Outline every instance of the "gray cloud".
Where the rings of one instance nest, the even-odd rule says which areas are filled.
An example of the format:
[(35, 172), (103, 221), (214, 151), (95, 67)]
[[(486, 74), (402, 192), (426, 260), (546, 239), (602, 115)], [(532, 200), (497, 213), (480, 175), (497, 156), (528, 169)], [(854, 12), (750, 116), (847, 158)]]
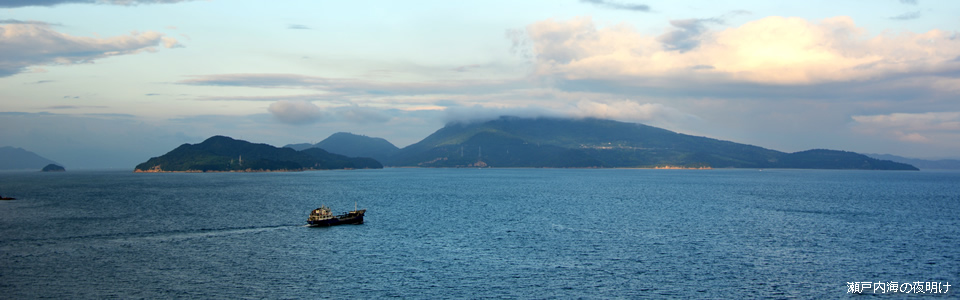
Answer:
[(663, 43), (664, 48), (668, 50), (677, 50), (681, 52), (685, 52), (699, 46), (700, 42), (700, 38), (703, 33), (707, 31), (706, 24), (710, 23), (719, 24), (723, 24), (722, 20), (715, 18), (709, 18), (705, 19), (691, 19), (671, 20), (670, 23), (675, 29), (658, 37), (657, 40)]
[(3, 19), (5, 20), (0, 20), (0, 24), (27, 24), (31, 25), (52, 26), (59, 26), (62, 24), (56, 23), (49, 23), (47, 22), (30, 20), (26, 21), (11, 19)]
[(10, 0), (6, 1), (0, 2), (0, 8), (13, 8), (17, 7), (38, 6), (53, 6), (61, 4), (74, 3), (95, 3), (95, 0)]
[(615, 9), (636, 11), (649, 12), (651, 8), (647, 5), (639, 4), (631, 4), (614, 2), (603, 0), (580, 0), (580, 2), (585, 3), (590, 3), (599, 6), (607, 8)]
[(908, 12), (895, 16), (889, 18), (889, 19), (896, 20), (911, 20), (920, 18), (922, 12), (918, 11), (913, 11), (915, 12)]
[(331, 93), (299, 94), (300, 95), (280, 95), (258, 96), (206, 96), (197, 98), (197, 100), (208, 101), (268, 101), (272, 102), (284, 100), (295, 101), (323, 101), (329, 103), (349, 103), (347, 98), (350, 94), (333, 92)]
[(286, 28), (291, 29), (303, 30), (307, 30), (312, 29), (309, 27), (304, 25), (298, 24), (291, 24)]
[(912, 5), (916, 5), (918, 4), (917, 0), (900, 0), (900, 3)]
[(471, 106), (461, 106), (451, 107), (443, 111), (443, 121), (448, 124), (453, 123), (461, 123), (466, 124), (487, 121), (496, 119), (502, 116), (511, 116), (527, 118), (548, 117), (563, 117), (562, 114), (537, 107), (524, 107), (508, 108), (486, 107), (477, 105)]
[(743, 10), (733, 10), (718, 17), (710, 18), (695, 18), (689, 19), (669, 20), (674, 29), (658, 37), (658, 41), (662, 42), (666, 50), (677, 50), (681, 52), (685, 52), (697, 47), (700, 43), (701, 36), (708, 30), (707, 25), (712, 24), (725, 24), (725, 20), (740, 15), (746, 15), (753, 14), (749, 11)]
[(182, 47), (175, 39), (167, 37), (160, 33), (150, 31), (146, 32), (134, 32), (127, 36), (121, 36), (106, 38), (74, 37), (52, 30), (49, 25), (42, 23), (9, 23), (0, 26), (0, 77), (10, 76), (23, 71), (29, 66), (53, 64), (64, 65), (83, 63), (89, 63), (105, 57), (155, 51), (156, 47), (161, 45), (167, 48)]
[[(810, 101), (857, 106), (866, 103), (880, 103), (888, 109), (916, 111), (940, 111), (957, 109), (952, 104), (956, 94), (931, 88), (927, 81), (935, 81), (936, 75), (922, 76), (903, 75), (849, 82), (834, 82), (800, 85), (786, 85), (740, 82), (688, 76), (684, 78), (645, 79), (632, 77), (624, 77), (619, 79), (593, 80), (586, 79), (576, 80), (555, 80), (555, 87), (566, 92), (578, 92), (605, 93), (627, 97), (635, 97), (639, 95), (652, 98), (677, 99), (724, 99), (734, 101), (751, 101), (777, 103), (796, 101)], [(885, 113), (890, 110), (878, 110)]]
[(323, 114), (319, 107), (308, 101), (298, 101), (282, 100), (273, 103), (268, 107), (268, 111), (279, 121), (285, 123), (295, 125), (303, 125), (318, 122), (323, 116)]
[(47, 109), (61, 110), (66, 109), (75, 109), (94, 108), (98, 108), (96, 109), (105, 108), (109, 108), (106, 106), (87, 106), (67, 105), (58, 105), (56, 106), (51, 106), (44, 108)]
[(338, 107), (330, 110), (330, 112), (338, 118), (355, 123), (384, 123), (392, 119), (382, 111), (374, 108), (361, 106), (355, 104), (350, 106)]
[(482, 65), (477, 64), (473, 64), (471, 65), (466, 65), (457, 67), (452, 69), (452, 71), (459, 72), (467, 72), (474, 69), (482, 67)]
[[(487, 93), (526, 87), (528, 82), (521, 80), (455, 80), (424, 82), (395, 82), (355, 79), (330, 78), (295, 74), (274, 74), (254, 73), (252, 74), (222, 74), (195, 76), (191, 79), (182, 80), (175, 83), (182, 84), (204, 86), (235, 86), (269, 88), (301, 88), (354, 95), (362, 94), (379, 96), (400, 95), (455, 94)], [(210, 99), (214, 100), (228, 100), (226, 99)]]
[(103, 4), (118, 5), (131, 6), (143, 4), (158, 4), (175, 3), (191, 1), (194, 0), (6, 0), (0, 3), (0, 8), (10, 8), (34, 6), (54, 6), (64, 4)]

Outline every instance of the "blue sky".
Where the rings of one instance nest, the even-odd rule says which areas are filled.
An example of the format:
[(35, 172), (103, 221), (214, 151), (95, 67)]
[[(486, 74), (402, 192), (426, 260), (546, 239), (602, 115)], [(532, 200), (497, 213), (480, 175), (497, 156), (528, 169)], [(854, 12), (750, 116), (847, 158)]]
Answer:
[(684, 133), (724, 139), (789, 152), (821, 148), (925, 158), (959, 158), (960, 143), (960, 1), (603, 1), (335, 1), (151, 0), (0, 0), (0, 146), (22, 147), (74, 168), (130, 167), (186, 143), (196, 143), (216, 134), (276, 145), (319, 141), (340, 130), (384, 138), (401, 147), (414, 143), (451, 121), (481, 120), (499, 115), (596, 117), (643, 123)]

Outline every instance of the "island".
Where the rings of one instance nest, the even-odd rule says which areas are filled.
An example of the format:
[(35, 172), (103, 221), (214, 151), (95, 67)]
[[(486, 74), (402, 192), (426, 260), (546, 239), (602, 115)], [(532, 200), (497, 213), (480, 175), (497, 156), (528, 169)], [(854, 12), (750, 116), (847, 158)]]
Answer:
[(54, 164), (48, 164), (48, 165), (44, 167), (41, 171), (44, 172), (64, 172), (66, 171), (64, 167)]
[(378, 169), (383, 167), (381, 163), (371, 158), (351, 157), (331, 153), (319, 148), (311, 148), (300, 151), (289, 148), (280, 148), (265, 144), (258, 144), (223, 136), (214, 136), (198, 144), (184, 144), (161, 156), (152, 158), (147, 161), (136, 166), (134, 172), (278, 172), (343, 169)]
[(404, 147), (382, 161), (388, 166), (403, 167), (438, 167), (443, 168), (508, 167), (561, 168), (639, 168), (662, 169), (768, 168), (892, 170), (919, 170), (912, 165), (874, 158), (848, 151), (817, 149), (788, 153), (751, 145), (679, 133), (643, 124), (591, 118), (528, 118), (504, 116), (492, 120), (476, 122), (452, 122), (417, 143)]

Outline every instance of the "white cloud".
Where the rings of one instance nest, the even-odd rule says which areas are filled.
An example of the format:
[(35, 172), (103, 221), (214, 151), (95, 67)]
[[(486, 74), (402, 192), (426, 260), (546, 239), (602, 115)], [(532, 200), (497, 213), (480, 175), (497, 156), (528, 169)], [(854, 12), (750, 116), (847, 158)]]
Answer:
[(644, 122), (659, 121), (662, 123), (669, 123), (673, 121), (698, 120), (695, 116), (687, 114), (673, 108), (657, 103), (639, 103), (634, 101), (626, 100), (604, 102), (583, 100), (576, 103), (567, 113), (572, 116), (581, 118), (586, 117), (591, 117), (605, 119), (611, 119), (629, 122)]
[(155, 51), (158, 44), (170, 48), (182, 46), (173, 38), (167, 37), (163, 34), (151, 31), (143, 32), (133, 32), (129, 35), (104, 38), (78, 37), (65, 34), (52, 30), (49, 25), (41, 23), (23, 23), (0, 25), (0, 77), (12, 75), (23, 71), (31, 66), (57, 64), (64, 65), (80, 63), (89, 63), (95, 60), (111, 56), (134, 54), (146, 51), (150, 52)]
[(307, 101), (301, 101), (281, 100), (271, 104), (268, 108), (268, 111), (278, 120), (284, 123), (296, 125), (310, 124), (318, 121), (322, 118), (323, 114), (320, 108), (312, 103)]
[[(570, 80), (590, 79), (661, 78), (791, 85), (868, 80), (904, 74), (934, 74), (960, 71), (960, 62), (955, 60), (960, 54), (960, 40), (949, 32), (934, 30), (924, 33), (902, 32), (869, 36), (863, 28), (856, 26), (851, 18), (843, 16), (812, 22), (799, 18), (788, 18), (772, 16), (723, 30), (710, 30), (698, 23), (680, 24), (695, 29), (679, 37), (645, 35), (626, 25), (597, 28), (588, 16), (567, 21), (546, 20), (532, 24), (527, 27), (536, 54), (537, 74), (543, 76), (557, 76)], [(681, 37), (682, 45), (674, 44)]]

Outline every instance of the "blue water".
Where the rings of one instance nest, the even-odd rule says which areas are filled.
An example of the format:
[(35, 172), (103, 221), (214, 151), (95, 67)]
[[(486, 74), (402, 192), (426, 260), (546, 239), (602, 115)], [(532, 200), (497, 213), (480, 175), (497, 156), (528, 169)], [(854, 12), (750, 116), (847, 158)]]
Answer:
[[(929, 172), (770, 170), (665, 170), (465, 169), (387, 169), (290, 173), (143, 174), (123, 172), (0, 173), (0, 193), (20, 199), (0, 202), (0, 296), (7, 299), (38, 298), (385, 298), (833, 298), (848, 297), (846, 281), (960, 282), (960, 172)], [(324, 203), (338, 211), (352, 210), (355, 202), (367, 210), (364, 224), (312, 229), (303, 226), (310, 210)], [(945, 297), (957, 297), (959, 290), (951, 288)]]

